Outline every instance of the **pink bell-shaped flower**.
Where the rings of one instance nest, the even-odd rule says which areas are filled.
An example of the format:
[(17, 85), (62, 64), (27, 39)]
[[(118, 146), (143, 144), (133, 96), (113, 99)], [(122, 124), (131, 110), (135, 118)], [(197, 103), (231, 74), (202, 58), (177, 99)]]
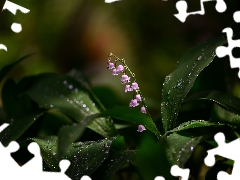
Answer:
[(118, 75), (120, 73), (116, 70), (118, 69), (113, 69), (112, 74), (113, 75)]
[(147, 113), (145, 107), (143, 105), (141, 108), (141, 112), (145, 114)]
[(130, 77), (129, 77), (125, 74), (123, 74), (121, 80), (122, 84), (126, 84), (126, 83), (130, 82)]
[(113, 63), (109, 60), (108, 59), (108, 64), (107, 68), (110, 69), (111, 69), (115, 68), (114, 63)]
[(141, 132), (147, 129), (142, 125), (139, 125), (138, 128), (139, 129), (136, 131)]
[(141, 101), (141, 98), (140, 94), (137, 94), (136, 97), (137, 101)]
[(139, 105), (138, 101), (136, 100), (138, 99), (132, 99), (129, 105), (129, 107), (135, 107)]
[(137, 83), (135, 82), (133, 82), (131, 87), (132, 87), (133, 90), (135, 90), (139, 89), (139, 87)]
[(131, 89), (130, 85), (126, 85), (125, 90), (125, 92), (132, 91), (132, 87)]
[(124, 71), (124, 67), (122, 65), (118, 65), (117, 70), (119, 72), (123, 72)]

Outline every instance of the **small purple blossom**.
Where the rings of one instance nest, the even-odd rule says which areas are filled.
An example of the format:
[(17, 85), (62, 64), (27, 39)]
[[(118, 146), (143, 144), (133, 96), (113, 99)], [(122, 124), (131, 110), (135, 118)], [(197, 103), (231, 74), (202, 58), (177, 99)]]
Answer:
[(145, 114), (146, 114), (146, 110), (144, 106), (141, 107), (141, 112)]
[(132, 87), (133, 90), (135, 90), (139, 89), (138, 84), (135, 82), (133, 82), (131, 87)]
[(112, 74), (113, 75), (118, 75), (120, 73), (116, 70), (118, 69), (113, 69)]
[(128, 76), (124, 74), (124, 76), (123, 74), (121, 80), (122, 84), (124, 84), (130, 82), (130, 77), (128, 77)]
[(125, 90), (125, 92), (132, 91), (132, 87), (131, 89), (130, 85), (126, 85)]
[(137, 101), (141, 101), (141, 98), (140, 94), (137, 94), (136, 97)]
[(138, 99), (132, 99), (129, 105), (129, 107), (135, 107), (139, 105), (138, 101), (136, 100)]
[(147, 129), (142, 125), (139, 125), (138, 128), (139, 129), (136, 131), (141, 132)]
[(122, 65), (118, 65), (117, 70), (119, 72), (123, 72), (124, 71), (124, 67)]
[(114, 69), (115, 68), (114, 63), (113, 63), (109, 60), (108, 59), (108, 64), (107, 68), (110, 69)]

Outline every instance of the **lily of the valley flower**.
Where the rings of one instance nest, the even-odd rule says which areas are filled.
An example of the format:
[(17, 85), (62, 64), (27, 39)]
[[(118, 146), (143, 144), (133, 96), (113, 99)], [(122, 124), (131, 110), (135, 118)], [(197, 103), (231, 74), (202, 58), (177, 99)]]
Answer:
[(118, 73), (117, 69), (113, 69), (112, 74), (113, 75), (119, 75), (119, 71)]
[(135, 82), (133, 82), (131, 87), (132, 87), (133, 90), (135, 90), (139, 89), (138, 84)]
[(113, 63), (109, 60), (108, 59), (108, 64), (107, 68), (110, 69), (111, 69), (115, 68), (114, 63)]
[(142, 125), (139, 125), (138, 128), (139, 129), (136, 131), (141, 132), (147, 129)]
[(121, 80), (122, 84), (126, 84), (126, 83), (130, 82), (130, 77), (129, 77), (125, 74), (123, 74)]
[[(142, 105), (142, 106), (140, 110), (141, 112), (141, 113), (150, 115), (147, 109), (147, 107), (145, 103), (145, 99), (143, 98), (139, 87), (134, 74), (129, 68), (126, 63), (124, 59), (120, 59), (111, 53), (110, 53), (108, 57), (108, 61), (107, 62), (108, 66), (107, 67), (108, 69), (112, 69), (112, 75), (117, 75), (122, 74), (121, 81), (122, 84), (126, 84), (125, 88), (125, 92), (133, 91), (133, 95), (136, 96), (130, 101), (129, 106), (130, 107), (134, 107), (139, 106), (140, 100)], [(139, 125), (138, 130), (138, 132), (142, 132), (142, 131), (146, 130), (144, 126), (143, 125)], [(113, 56), (116, 58), (114, 63), (111, 62), (111, 57)], [(130, 78), (134, 79), (131, 81), (133, 81), (130, 85)], [(119, 62), (122, 63), (118, 65), (115, 63)], [(129, 76), (126, 74), (130, 74)]]
[(140, 94), (137, 94), (136, 97), (137, 101), (141, 101), (141, 98)]
[(125, 90), (125, 92), (132, 91), (132, 89), (130, 85), (126, 85)]
[(129, 105), (129, 107), (135, 107), (139, 105), (138, 101), (136, 100), (138, 99), (132, 99)]
[(117, 70), (119, 72), (123, 72), (124, 71), (124, 67), (122, 65), (118, 65)]
[(143, 105), (141, 108), (141, 112), (145, 114), (147, 113), (145, 107)]

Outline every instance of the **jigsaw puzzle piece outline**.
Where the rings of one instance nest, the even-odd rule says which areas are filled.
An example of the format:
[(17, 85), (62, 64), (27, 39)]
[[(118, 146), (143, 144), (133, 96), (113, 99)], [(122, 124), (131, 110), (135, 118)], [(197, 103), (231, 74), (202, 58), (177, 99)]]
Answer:
[(178, 166), (178, 165), (174, 165), (172, 166), (170, 171), (173, 176), (177, 177), (181, 176), (182, 178), (182, 180), (188, 180), (190, 172), (191, 171), (187, 168), (188, 169), (183, 169)]
[(5, 4), (4, 5), (2, 10), (6, 10), (6, 9), (12, 13), (12, 14), (16, 15), (17, 10), (18, 10), (25, 14), (29, 12), (30, 12), (30, 10), (19, 5), (11, 2), (11, 1), (6, 0)]
[(186, 1), (185, 0), (181, 0), (176, 3), (176, 9), (178, 10), (178, 14), (174, 14), (175, 17), (179, 19), (182, 23), (186, 21), (186, 19), (189, 15), (193, 15), (197, 14), (201, 15), (205, 14), (204, 2), (215, 1), (216, 1), (215, 9), (220, 13), (224, 12), (225, 10), (226, 12), (227, 7), (225, 2), (223, 1), (225, 0), (200, 0), (200, 5), (201, 9), (198, 11), (191, 12), (187, 12), (187, 10), (188, 6)]
[(216, 48), (216, 55), (221, 58), (227, 56), (228, 54), (230, 62), (230, 67), (233, 68), (239, 68), (238, 76), (240, 79), (240, 58), (237, 58), (233, 57), (232, 52), (232, 51), (235, 47), (239, 47), (240, 49), (240, 39), (234, 40), (232, 39), (233, 35), (233, 29), (228, 27), (224, 29), (223, 30), (222, 32), (226, 33), (228, 42), (228, 46), (220, 46)]
[(240, 158), (238, 154), (238, 150), (240, 149), (240, 139), (238, 138), (228, 143), (225, 143), (225, 136), (221, 131), (214, 136), (215, 141), (218, 143), (218, 147), (208, 150), (207, 153), (208, 153), (204, 160), (204, 163), (208, 166), (213, 166), (215, 163), (216, 162), (215, 155), (218, 155), (234, 161), (234, 165), (232, 170), (232, 174), (230, 176), (228, 173), (221, 171), (219, 172), (217, 176), (218, 180), (224, 180), (226, 179), (231, 180), (235, 180), (239, 179), (240, 175), (240, 170), (239, 172), (240, 166)]
[(165, 180), (165, 178), (161, 176), (158, 176), (153, 179), (155, 180)]

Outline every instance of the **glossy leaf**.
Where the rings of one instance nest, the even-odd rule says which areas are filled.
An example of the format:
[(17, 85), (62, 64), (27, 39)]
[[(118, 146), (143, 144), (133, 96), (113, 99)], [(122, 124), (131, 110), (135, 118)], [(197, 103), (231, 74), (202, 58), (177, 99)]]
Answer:
[(185, 102), (186, 102), (198, 99), (203, 100), (209, 100), (214, 102), (228, 109), (229, 110), (234, 112), (240, 114), (240, 100), (239, 98), (225, 92), (215, 91), (205, 91), (207, 92), (202, 92), (194, 94), (188, 97)]
[(80, 71), (76, 69), (74, 69), (70, 70), (67, 74), (69, 76), (70, 76), (79, 81), (81, 81), (87, 84), (88, 85), (90, 85), (91, 84), (89, 79), (85, 74)]
[(150, 117), (145, 114), (143, 114), (139, 111), (136, 111), (135, 109), (127, 107), (117, 107), (104, 111), (99, 115), (102, 116), (106, 116), (104, 117), (111, 116), (109, 117), (115, 118), (121, 120), (127, 121), (132, 123), (136, 123), (139, 125), (141, 124), (145, 126), (145, 128), (151, 131), (152, 132), (159, 138), (162, 136), (156, 127), (156, 126)]
[[(66, 173), (71, 179), (79, 179), (84, 175), (91, 175), (105, 160), (108, 156), (111, 144), (115, 137), (111, 138), (98, 141), (91, 141), (82, 143), (82, 142), (72, 144), (72, 145), (68, 147), (66, 155), (64, 158), (70, 160), (71, 164)], [(41, 151), (41, 154), (45, 162), (52, 171), (59, 171), (60, 169), (58, 165), (59, 161), (59, 160), (56, 155), (57, 151), (57, 142), (58, 140), (56, 136), (50, 136), (52, 137), (47, 137), (42, 139), (38, 138), (30, 138), (34, 141), (37, 142), (40, 147)]]
[(3, 130), (0, 134), (0, 140), (3, 145), (6, 146), (12, 141), (15, 140), (21, 136), (34, 122), (37, 119), (41, 116), (43, 115), (46, 110), (36, 110), (27, 113), (21, 116), (13, 117), (10, 121), (10, 123), (8, 127)]
[(126, 150), (122, 151), (116, 152), (108, 156), (108, 157), (99, 168), (96, 172), (95, 171), (92, 177), (94, 179), (99, 179), (100, 176), (102, 180), (106, 180), (110, 179), (112, 175), (113, 175), (122, 167), (126, 164), (134, 159), (137, 151), (135, 150)]
[(203, 136), (197, 136), (192, 134), (188, 132), (180, 132), (178, 133), (174, 133), (170, 135), (166, 138), (168, 150), (167, 149), (167, 154), (168, 158), (172, 164), (176, 164), (183, 168), (188, 159), (189, 159), (195, 148), (203, 139)]
[[(71, 164), (66, 173), (67, 175), (73, 179), (79, 179), (84, 175), (90, 175), (105, 161), (108, 156), (112, 141), (117, 137), (113, 137), (107, 139), (96, 141), (98, 142), (91, 142), (77, 143), (69, 149), (67, 157), (67, 159), (70, 158)], [(71, 152), (75, 151), (75, 153)]]
[(172, 130), (169, 131), (165, 134), (169, 134), (170, 133), (184, 130), (197, 128), (202, 127), (217, 127), (221, 126), (221, 124), (213, 123), (208, 121), (202, 120), (194, 120), (186, 122), (185, 122), (181, 124), (177, 127)]
[(79, 139), (80, 137), (83, 133), (87, 125), (93, 121), (98, 115), (99, 114), (94, 114), (92, 115), (91, 115), (82, 120), (79, 124), (75, 123), (71, 125), (67, 125), (62, 127), (59, 131), (58, 142), (58, 155), (59, 157), (63, 157), (65, 153), (65, 152), (69, 145)]
[(216, 55), (215, 52), (215, 48), (226, 43), (226, 38), (217, 38), (212, 40), (211, 40), (198, 45), (185, 53), (180, 60), (178, 65), (174, 72), (169, 75), (165, 78), (162, 94), (161, 112), (165, 131), (172, 129), (176, 124), (176, 120), (183, 101), (201, 71), (210, 64)]
[(211, 121), (214, 122), (219, 122), (227, 124), (238, 125), (240, 125), (240, 115), (237, 114), (232, 112), (227, 109), (215, 104), (214, 107), (214, 108), (211, 115)]
[[(82, 83), (69, 76), (59, 75), (47, 73), (48, 74), (41, 74), (36, 77), (33, 83), (30, 88), (25, 91), (32, 99), (45, 108), (50, 109), (56, 109), (61, 111), (74, 119), (75, 121), (80, 122), (88, 116), (92, 114), (99, 113), (101, 108), (101, 105), (91, 93), (89, 89)], [(109, 118), (98, 118), (88, 125), (89, 128), (105, 137), (109, 137), (113, 136), (117, 134), (117, 132), (113, 124)]]
[(0, 71), (0, 83), (3, 79), (13, 67), (19, 63), (23, 60), (33, 55), (33, 54), (37, 54), (36, 53), (32, 53), (32, 54), (27, 55), (21, 58), (15, 62), (12, 63), (3, 67)]
[(118, 136), (112, 143), (111, 147), (111, 151), (121, 151), (126, 150), (126, 144), (125, 140), (123, 136)]

